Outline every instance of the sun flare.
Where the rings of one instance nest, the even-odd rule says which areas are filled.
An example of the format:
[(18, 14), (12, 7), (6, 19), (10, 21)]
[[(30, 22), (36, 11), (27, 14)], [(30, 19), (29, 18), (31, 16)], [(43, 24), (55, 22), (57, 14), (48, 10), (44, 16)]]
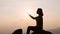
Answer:
[(30, 18), (28, 14), (33, 15), (34, 14), (33, 9), (29, 8), (25, 8), (24, 10), (24, 14), (26, 21), (28, 19), (29, 21)]
[(33, 14), (33, 9), (27, 8), (29, 9), (25, 9), (25, 12), (28, 14)]

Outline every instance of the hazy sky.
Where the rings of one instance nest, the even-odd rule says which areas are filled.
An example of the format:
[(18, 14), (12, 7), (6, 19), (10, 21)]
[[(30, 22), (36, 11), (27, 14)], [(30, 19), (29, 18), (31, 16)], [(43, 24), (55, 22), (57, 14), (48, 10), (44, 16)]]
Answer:
[(37, 8), (42, 8), (43, 9), (44, 17), (43, 15), (44, 21), (43, 19), (44, 23), (44, 29), (49, 29), (47, 30), (51, 29), (60, 28), (60, 0), (0, 0), (0, 33), (2, 33), (3, 34), (8, 32), (9, 33), (13, 32), (16, 28), (17, 29), (22, 28), (25, 32), (26, 30), (26, 28), (31, 25), (31, 26), (34, 25), (32, 26), (36, 25), (35, 20), (31, 19), (28, 15), (28, 13), (32, 15), (33, 16), (37, 16), (36, 12), (37, 10)]

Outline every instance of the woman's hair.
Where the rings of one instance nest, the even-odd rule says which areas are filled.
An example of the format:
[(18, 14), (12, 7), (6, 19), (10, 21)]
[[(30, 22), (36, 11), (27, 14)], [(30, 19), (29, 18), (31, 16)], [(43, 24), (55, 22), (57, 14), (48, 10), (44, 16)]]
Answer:
[(43, 17), (43, 13), (41, 8), (38, 8), (37, 10), (37, 14), (42, 15)]

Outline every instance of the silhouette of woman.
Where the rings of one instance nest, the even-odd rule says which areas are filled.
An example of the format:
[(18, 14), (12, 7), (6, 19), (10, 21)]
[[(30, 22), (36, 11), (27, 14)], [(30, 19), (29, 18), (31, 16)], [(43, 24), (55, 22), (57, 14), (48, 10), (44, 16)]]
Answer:
[[(29, 15), (32, 19), (36, 20), (36, 26), (29, 26), (27, 30), (27, 34), (31, 33), (30, 32), (30, 30), (35, 31), (36, 29), (42, 31), (41, 30), (43, 29), (43, 13), (41, 8), (38, 8), (37, 12), (38, 16), (36, 17), (34, 17), (29, 14)], [(37, 28), (38, 28), (39, 29), (37, 29)]]

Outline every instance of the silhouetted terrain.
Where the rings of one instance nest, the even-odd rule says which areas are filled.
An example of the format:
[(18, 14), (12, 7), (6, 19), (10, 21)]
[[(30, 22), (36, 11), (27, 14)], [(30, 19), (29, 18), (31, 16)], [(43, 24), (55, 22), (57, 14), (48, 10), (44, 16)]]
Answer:
[(18, 29), (16, 30), (11, 34), (22, 34), (22, 29)]
[[(56, 28), (56, 29), (47, 30), (53, 33), (54, 34), (60, 34), (60, 28)], [(8, 34), (12, 34), (10, 33), (5, 33)], [(2, 34), (1, 32), (0, 34)], [(25, 32), (24, 34), (26, 34)]]
[(60, 34), (60, 28), (55, 29), (49, 30), (50, 31), (54, 34)]

